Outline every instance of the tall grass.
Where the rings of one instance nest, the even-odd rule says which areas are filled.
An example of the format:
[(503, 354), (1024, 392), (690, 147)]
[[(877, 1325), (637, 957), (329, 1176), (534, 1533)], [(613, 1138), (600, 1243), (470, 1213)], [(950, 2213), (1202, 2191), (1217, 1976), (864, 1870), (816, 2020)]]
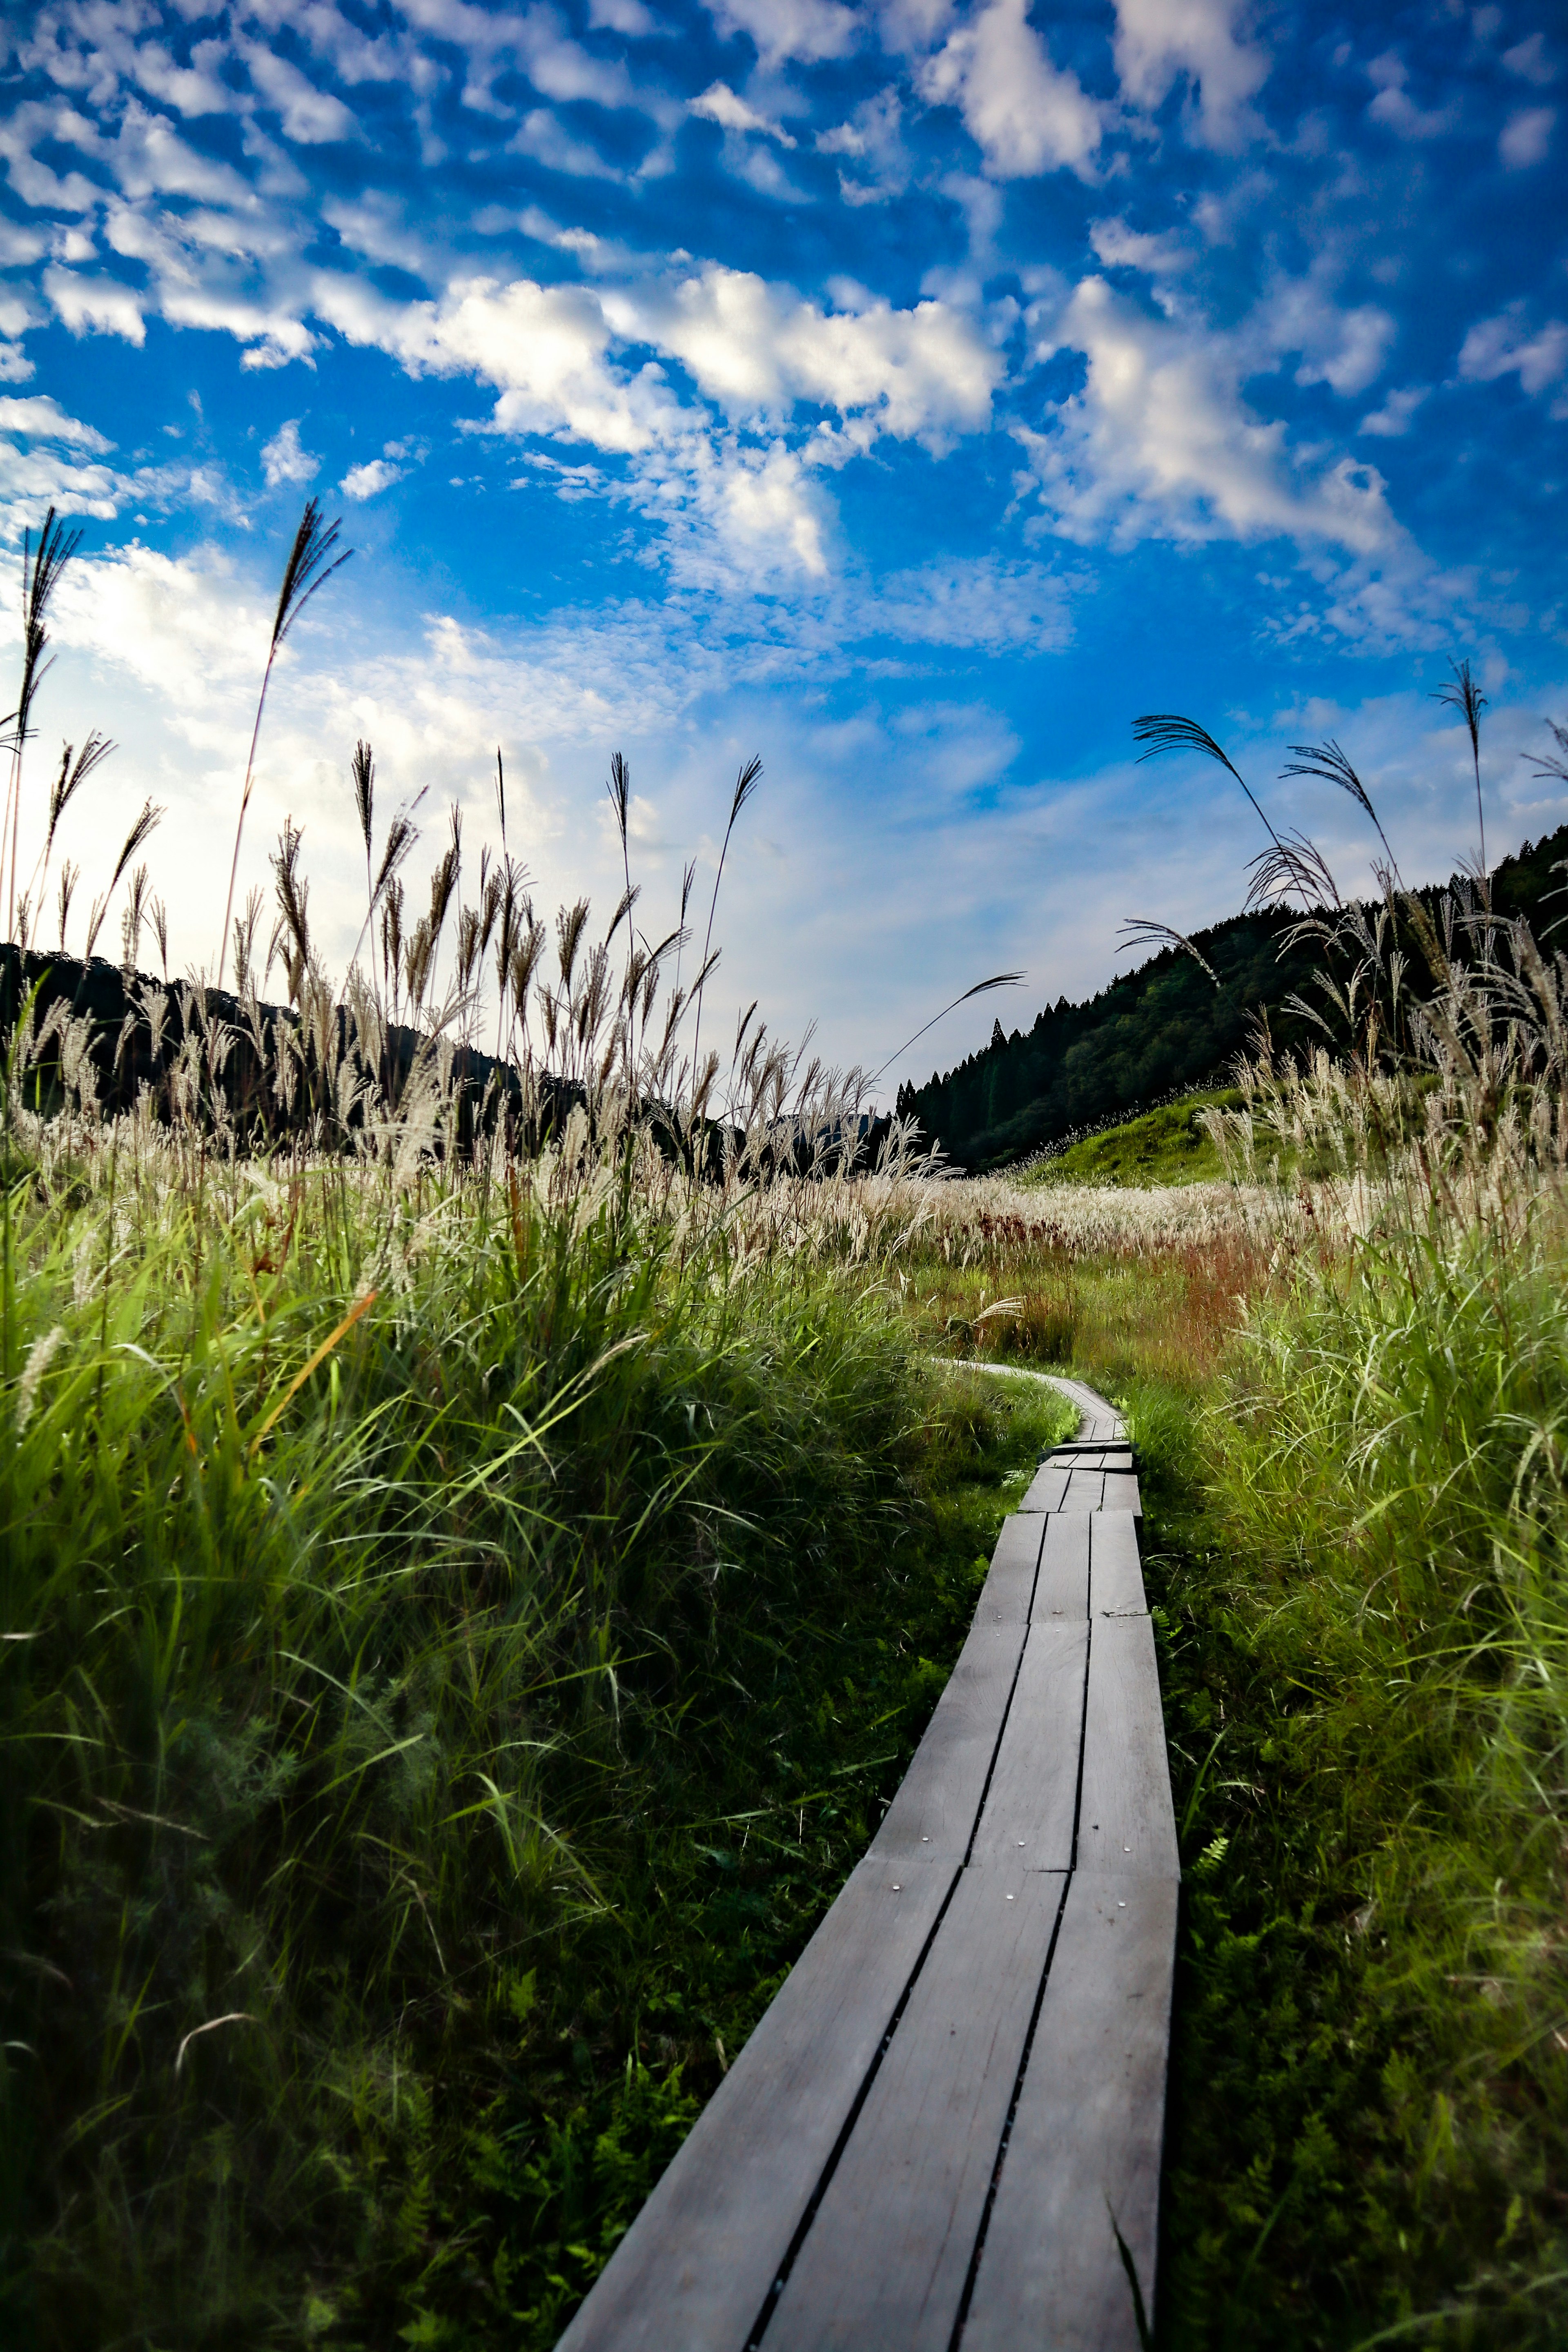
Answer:
[[(950, 1593), (916, 1481), (952, 1416), (929, 1405), (877, 1289), (889, 1258), (799, 1247), (799, 1224), (731, 1189), (676, 1184), (651, 1146), (590, 1151), (583, 1129), (537, 1160), (456, 1176), (427, 1161), (398, 1178), (342, 1160), (227, 1164), (141, 1120), (70, 1149), (40, 1128), (4, 1193), (0, 1726), (9, 1780), (0, 1863), (8, 2021), (4, 2064), (7, 2309), (40, 2343), (338, 2340), (375, 2343), (442, 2311), (542, 2342), (594, 2266), (560, 2250), (586, 2157), (549, 2140), (592, 2084), (606, 2038), (626, 2076), (617, 2128), (683, 2128), (692, 2099), (637, 2033), (691, 1948), (648, 1921), (705, 1867), (690, 1824), (742, 1812), (708, 1842), (789, 1856), (793, 1890), (763, 1947), (786, 1958), (854, 1855), (855, 1820), (810, 1840), (892, 1778), (946, 1671), (920, 1669), (919, 1646), (963, 1625), (970, 1551)], [(717, 2009), (733, 2048), (760, 1996), (744, 1962)], [(536, 2088), (563, 2037), (584, 2055), (571, 2097)], [(514, 2285), (496, 2302), (500, 2229)]]

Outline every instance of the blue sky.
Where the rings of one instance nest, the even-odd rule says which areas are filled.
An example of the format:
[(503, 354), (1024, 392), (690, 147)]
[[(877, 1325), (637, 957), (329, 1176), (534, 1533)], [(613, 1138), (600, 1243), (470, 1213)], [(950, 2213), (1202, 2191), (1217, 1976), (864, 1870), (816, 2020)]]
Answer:
[[(475, 845), (490, 822), (493, 746), (506, 748), (511, 825), (547, 900), (616, 888), (603, 782), (613, 749), (632, 763), (636, 871), (658, 931), (689, 855), (710, 875), (735, 768), (756, 750), (766, 772), (725, 872), (723, 994), (872, 1067), (950, 994), (1004, 965), (1029, 971), (1004, 1022), (1104, 984), (1127, 913), (1194, 925), (1238, 904), (1256, 821), (1217, 770), (1133, 762), (1129, 721), (1145, 709), (1190, 710), (1222, 736), (1275, 814), (1318, 835), (1347, 884), (1365, 879), (1369, 843), (1350, 803), (1274, 781), (1292, 741), (1335, 732), (1370, 782), (1406, 873), (1442, 873), (1476, 846), (1468, 749), (1430, 692), (1468, 654), (1488, 684), (1489, 845), (1510, 845), (1568, 817), (1568, 800), (1522, 758), (1567, 711), (1568, 29), (1547, 5), (1247, 6), (1238, 0), (568, 0), (512, 9), (454, 0), (71, 0), (11, 15), (0, 35), (0, 507), (8, 566), (50, 499), (84, 522), (83, 553), (62, 595), (32, 793), (56, 739), (104, 726), (121, 747), (65, 820), (89, 895), (148, 792), (169, 811), (150, 852), (181, 963), (212, 960), (254, 693), (281, 553), (307, 494), (320, 495), (357, 552), (302, 621), (273, 691), (241, 885), (261, 881), (283, 815), (303, 823), (321, 936), (342, 957), (357, 929), (348, 759), (358, 735), (375, 743), (384, 806), (424, 787), (430, 853), (457, 799)], [(958, 1014), (887, 1081), (946, 1064), (990, 1033), (992, 1000)]]

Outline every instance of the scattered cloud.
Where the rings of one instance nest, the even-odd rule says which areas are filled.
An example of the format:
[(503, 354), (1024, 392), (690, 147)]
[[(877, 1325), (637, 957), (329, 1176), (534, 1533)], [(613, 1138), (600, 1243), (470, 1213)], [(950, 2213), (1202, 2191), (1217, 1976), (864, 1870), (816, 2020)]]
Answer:
[(1377, 93), (1368, 107), (1369, 117), (1405, 141), (1424, 141), (1444, 136), (1456, 126), (1460, 113), (1457, 99), (1443, 106), (1423, 110), (1410, 96), (1407, 88), (1408, 68), (1395, 51), (1389, 50), (1372, 61), (1365, 70)]
[(1189, 135), (1201, 143), (1222, 150), (1237, 149), (1260, 134), (1264, 126), (1250, 103), (1268, 78), (1271, 59), (1262, 47), (1238, 37), (1237, 23), (1247, 12), (1240, 0), (1116, 0), (1115, 63), (1123, 96), (1131, 105), (1151, 111), (1160, 107), (1181, 78), (1189, 81), (1194, 101), (1188, 117)]
[(1360, 433), (1388, 438), (1401, 437), (1408, 433), (1415, 415), (1430, 394), (1430, 386), (1415, 386), (1389, 391), (1381, 408), (1365, 415), (1357, 429)]
[(261, 447), (261, 457), (268, 488), (288, 486), (302, 486), (311, 481), (320, 470), (321, 461), (303, 448), (300, 443), (298, 420), (289, 420), (282, 425), (276, 435)]
[(1376, 471), (1346, 457), (1310, 468), (1294, 464), (1282, 425), (1250, 415), (1239, 389), (1249, 362), (1246, 339), (1205, 335), (1185, 323), (1151, 320), (1095, 276), (1081, 280), (1056, 319), (1049, 347), (1083, 352), (1088, 363), (1085, 388), (1060, 404), (1049, 429), (1017, 428), (1029, 464), (1019, 488), (1037, 498), (1051, 530), (1086, 545), (1104, 540), (1123, 547), (1151, 537), (1190, 542), (1283, 536), (1339, 546), (1365, 556), (1400, 538)]
[(1547, 52), (1544, 34), (1538, 30), (1502, 53), (1500, 62), (1509, 72), (1539, 87), (1549, 87), (1556, 79), (1558, 68)]
[(1557, 111), (1552, 106), (1521, 109), (1510, 114), (1499, 138), (1500, 161), (1510, 171), (1526, 169), (1543, 162), (1549, 151)]
[(105, 278), (89, 278), (53, 264), (44, 273), (43, 290), (65, 326), (78, 338), (89, 331), (110, 332), (140, 347), (145, 341), (145, 327), (142, 301), (130, 287)]
[[(1559, 383), (1568, 371), (1568, 323), (1554, 318), (1532, 331), (1528, 326), (1523, 304), (1516, 302), (1501, 312), (1473, 326), (1467, 334), (1458, 359), (1458, 376), (1469, 382), (1490, 382), (1510, 373), (1517, 374), (1522, 392), (1534, 397)], [(1553, 404), (1553, 415), (1568, 413), (1563, 403)]]
[(743, 34), (752, 39), (764, 66), (794, 61), (810, 64), (847, 57), (858, 43), (860, 29), (855, 10), (837, 0), (705, 0), (719, 31), (725, 35)]
[(712, 121), (730, 131), (757, 133), (774, 140), (787, 149), (794, 149), (797, 142), (778, 123), (763, 115), (721, 81), (715, 81), (709, 89), (688, 103), (691, 114)]
[(983, 150), (988, 169), (1001, 178), (1027, 177), (1065, 167), (1089, 177), (1101, 137), (1101, 113), (1072, 72), (1058, 69), (1041, 36), (1027, 21), (1027, 0), (990, 0), (973, 18), (952, 32), (941, 51), (926, 61), (917, 79), (921, 94), (930, 103), (956, 105), (971, 135)]
[(381, 457), (351, 468), (339, 484), (341, 494), (353, 500), (362, 502), (374, 498), (403, 478), (403, 469)]

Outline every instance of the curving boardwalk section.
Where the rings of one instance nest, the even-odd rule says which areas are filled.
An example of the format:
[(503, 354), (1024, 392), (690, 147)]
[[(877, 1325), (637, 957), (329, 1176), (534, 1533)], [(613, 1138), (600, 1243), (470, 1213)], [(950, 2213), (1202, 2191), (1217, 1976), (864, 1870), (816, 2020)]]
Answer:
[(878, 1835), (563, 2336), (558, 2352), (1137, 2352), (1140, 2337), (1129, 2263), (1151, 2315), (1179, 1870), (1153, 1644), (1139, 1561), (1139, 1492), (1122, 1422), (1093, 1391), (1059, 1381), (1083, 1414), (1078, 1438), (1047, 1456), (1019, 1510), (1005, 1522), (967, 1642)]

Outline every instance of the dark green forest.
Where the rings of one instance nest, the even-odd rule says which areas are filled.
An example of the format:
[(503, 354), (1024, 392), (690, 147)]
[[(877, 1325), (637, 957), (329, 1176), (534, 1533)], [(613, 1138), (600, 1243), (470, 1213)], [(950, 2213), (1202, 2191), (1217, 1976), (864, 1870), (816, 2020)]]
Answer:
[[(1287, 1004), (1292, 994), (1321, 1003), (1312, 978), (1323, 966), (1321, 941), (1288, 942), (1299, 912), (1275, 907), (1237, 915), (1194, 935), (1193, 941), (1219, 979), (1218, 987), (1185, 950), (1170, 946), (1086, 1002), (1044, 1007), (1027, 1030), (1005, 1034), (997, 1021), (989, 1045), (922, 1087), (900, 1088), (897, 1110), (917, 1118), (925, 1135), (960, 1166), (975, 1171), (1001, 1167), (1077, 1131), (1130, 1114), (1180, 1088), (1199, 1087), (1223, 1077), (1237, 1055), (1254, 1044), (1263, 1019), (1274, 1050), (1300, 1053), (1323, 1033)], [(1568, 824), (1495, 866), (1490, 876), (1491, 907), (1498, 916), (1525, 915), (1541, 939), (1563, 911), (1549, 902), (1563, 894)], [(1417, 950), (1410, 954), (1409, 984), (1424, 993), (1425, 968)], [(1436, 886), (1416, 893), (1431, 913), (1445, 892)], [(1458, 894), (1474, 886), (1457, 875), (1447, 887)]]

